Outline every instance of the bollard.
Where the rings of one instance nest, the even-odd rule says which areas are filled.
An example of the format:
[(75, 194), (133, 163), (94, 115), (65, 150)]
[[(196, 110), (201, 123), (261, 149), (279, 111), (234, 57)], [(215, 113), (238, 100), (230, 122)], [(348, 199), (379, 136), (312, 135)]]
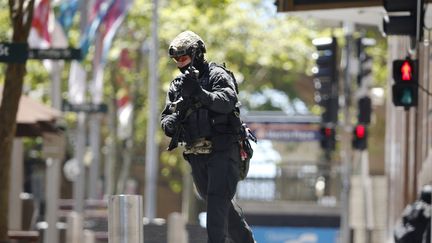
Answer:
[(85, 230), (83, 231), (84, 243), (93, 243), (97, 242), (95, 240), (95, 235), (93, 231), (91, 230)]
[(168, 220), (167, 230), (168, 232), (167, 243), (187, 243), (187, 239), (188, 237), (185, 226), (185, 220), (183, 216), (179, 213), (175, 212), (169, 215)]
[(83, 220), (82, 216), (78, 213), (74, 211), (71, 211), (67, 217), (67, 222), (66, 239), (66, 243), (81, 243), (83, 238), (82, 232), (83, 230)]
[(141, 243), (144, 241), (143, 236), (143, 228), (142, 205), (142, 197), (139, 195), (114, 195), (109, 197), (108, 210), (109, 208), (108, 229), (109, 233), (108, 238), (108, 243)]

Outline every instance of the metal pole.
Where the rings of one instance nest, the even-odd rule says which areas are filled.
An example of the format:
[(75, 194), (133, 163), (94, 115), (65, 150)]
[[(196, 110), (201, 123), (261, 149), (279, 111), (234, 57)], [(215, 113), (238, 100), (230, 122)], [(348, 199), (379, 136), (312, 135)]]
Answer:
[(156, 191), (158, 172), (158, 161), (157, 156), (158, 148), (156, 138), (156, 134), (158, 114), (158, 102), (159, 98), (158, 91), (158, 17), (158, 0), (153, 0), (152, 21), (152, 34), (150, 51), (149, 70), (149, 80), (148, 97), (149, 111), (147, 129), (146, 149), (145, 188), (145, 215), (150, 221), (155, 218), (156, 211), (156, 207), (157, 189)]
[(78, 164), (79, 172), (74, 182), (73, 187), (73, 194), (75, 202), (74, 203), (74, 211), (80, 213), (84, 213), (84, 207), (85, 185), (85, 175), (84, 158), (86, 138), (86, 116), (84, 112), (78, 113), (77, 136), (75, 150), (75, 155)]
[[(117, 102), (115, 94), (110, 94), (110, 108), (108, 124), (111, 132), (109, 136), (106, 154), (105, 163), (105, 173), (104, 194), (104, 198), (107, 198), (108, 195), (116, 194), (115, 189), (116, 173), (115, 173), (117, 162), (118, 155), (117, 136)], [(111, 68), (111, 75), (110, 80), (112, 87), (116, 87), (115, 74), (114, 68)]]
[[(56, 242), (59, 238), (59, 234), (58, 230), (56, 226), (58, 219), (57, 215), (58, 207), (58, 200), (60, 196), (60, 190), (61, 160), (57, 158), (51, 158), (46, 161), (46, 174), (47, 172), (46, 181), (46, 220), (48, 224), (48, 229), (46, 230), (46, 234), (44, 238), (44, 243)], [(51, 91), (52, 103), (52, 107), (58, 110), (61, 110), (61, 71), (63, 67), (62, 63), (58, 61), (53, 61), (52, 64), (51, 78), (52, 82)]]
[(368, 151), (361, 151), (360, 157), (361, 165), (361, 172), (363, 191), (363, 201), (365, 221), (365, 235), (367, 243), (372, 243), (372, 231), (374, 227), (373, 216), (374, 213), (373, 208), (373, 201), (372, 192), (371, 179), (369, 175), (369, 170)]
[(411, 203), (410, 196), (410, 192), (409, 188), (410, 184), (409, 175), (409, 167), (410, 169), (409, 162), (409, 143), (410, 119), (410, 114), (409, 110), (406, 110), (405, 113), (405, 141), (404, 162), (404, 182), (405, 180), (404, 187), (404, 191), (403, 189), (404, 195), (404, 206), (409, 205), (407, 204)]
[(57, 215), (58, 207), (58, 203), (60, 184), (60, 159), (55, 159), (49, 158), (46, 162), (47, 169), (46, 186), (47, 191), (46, 194), (47, 198), (46, 199), (46, 220), (48, 224), (48, 227), (45, 234), (44, 239), (45, 243), (58, 242), (58, 231), (56, 226), (58, 219)]
[(22, 201), (20, 198), (20, 194), (23, 190), (22, 186), (23, 184), (23, 177), (24, 153), (23, 138), (14, 138), (13, 142), (12, 157), (11, 161), (13, 161), (10, 168), (11, 172), (10, 173), (11, 177), (10, 178), (9, 204), (8, 221), (8, 225), (10, 230), (22, 230)]
[(138, 195), (114, 195), (109, 197), (108, 210), (109, 210), (108, 221), (108, 228), (109, 234), (108, 243), (140, 243), (144, 242), (143, 233), (142, 200), (142, 196)]
[[(90, 130), (89, 132), (90, 138), (89, 138), (92, 155), (92, 159), (91, 164), (89, 169), (88, 182), (88, 189), (87, 198), (92, 199), (97, 199), (98, 197), (99, 166), (100, 162), (100, 116), (98, 113), (89, 115)], [(103, 82), (103, 70), (104, 66), (101, 62), (100, 58), (95, 58), (93, 61), (93, 75), (91, 83), (91, 87), (90, 91), (92, 98), (92, 104), (102, 104), (103, 88), (102, 84)], [(95, 46), (95, 56), (101, 56), (102, 50), (102, 46)], [(100, 31), (99, 33), (98, 31), (97, 36), (95, 43), (100, 43), (100, 39), (102, 38)]]
[(87, 199), (100, 199), (99, 189), (98, 191), (99, 185), (99, 175), (100, 155), (99, 150), (100, 152), (100, 118), (99, 114), (93, 114), (90, 119), (90, 142), (92, 154), (92, 161), (89, 169), (88, 182), (88, 194)]
[[(73, 185), (74, 206), (74, 210), (79, 213), (83, 213), (84, 209), (85, 183), (85, 170), (83, 161), (84, 157), (86, 142), (86, 128), (85, 124), (86, 120), (86, 116), (84, 112), (78, 113), (77, 130), (77, 134), (75, 150), (75, 157), (78, 162), (79, 173), (76, 178)], [(86, 27), (87, 21), (87, 5), (88, 1), (81, 1), (80, 10), (81, 13), (80, 26), (81, 33), (84, 33)], [(84, 103), (85, 101), (85, 93), (84, 95)], [(83, 82), (86, 83), (86, 81)]]
[(350, 136), (349, 136), (351, 129), (351, 123), (350, 125), (351, 118), (349, 110), (351, 102), (351, 83), (350, 62), (352, 50), (352, 34), (354, 30), (354, 25), (350, 22), (343, 22), (346, 41), (345, 59), (344, 82), (344, 121), (343, 128), (345, 135), (343, 138), (344, 140), (342, 144), (341, 154), (342, 168), (342, 179), (341, 204), (341, 220), (340, 227), (341, 231), (340, 242), (343, 243), (349, 243), (351, 238), (350, 236), (349, 203), (350, 186), (351, 168), (351, 153), (349, 145), (350, 144), (349, 140)]

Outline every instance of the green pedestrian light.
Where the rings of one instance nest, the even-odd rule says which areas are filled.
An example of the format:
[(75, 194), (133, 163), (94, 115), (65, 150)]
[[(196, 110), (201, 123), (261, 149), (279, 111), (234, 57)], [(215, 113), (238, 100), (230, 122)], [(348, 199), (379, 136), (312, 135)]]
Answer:
[(407, 89), (404, 89), (403, 91), (402, 98), (401, 102), (406, 105), (409, 106), (411, 104), (412, 104), (413, 99), (412, 95), (413, 97), (411, 90)]

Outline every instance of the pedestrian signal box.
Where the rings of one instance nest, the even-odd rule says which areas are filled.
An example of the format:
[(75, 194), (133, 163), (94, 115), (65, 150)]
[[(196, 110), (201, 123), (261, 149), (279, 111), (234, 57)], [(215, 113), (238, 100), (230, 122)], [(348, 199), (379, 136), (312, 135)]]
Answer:
[(395, 106), (403, 106), (406, 110), (413, 106), (417, 106), (418, 102), (418, 60), (412, 60), (408, 58), (402, 60), (395, 60), (393, 63), (393, 76), (395, 83), (392, 88), (392, 96), (393, 102)]

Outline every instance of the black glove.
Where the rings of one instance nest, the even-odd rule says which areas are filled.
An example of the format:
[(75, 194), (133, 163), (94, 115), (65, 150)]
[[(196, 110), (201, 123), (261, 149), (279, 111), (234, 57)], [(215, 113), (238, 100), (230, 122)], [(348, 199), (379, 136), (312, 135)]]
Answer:
[(174, 135), (177, 128), (179, 122), (178, 115), (177, 113), (175, 113), (165, 116), (163, 126), (163, 130), (164, 130), (166, 135), (171, 136), (173, 136)]
[(202, 92), (202, 89), (199, 83), (198, 84), (198, 79), (195, 73), (193, 72), (186, 72), (182, 79), (182, 89), (181, 93), (182, 97), (186, 97), (195, 96)]

